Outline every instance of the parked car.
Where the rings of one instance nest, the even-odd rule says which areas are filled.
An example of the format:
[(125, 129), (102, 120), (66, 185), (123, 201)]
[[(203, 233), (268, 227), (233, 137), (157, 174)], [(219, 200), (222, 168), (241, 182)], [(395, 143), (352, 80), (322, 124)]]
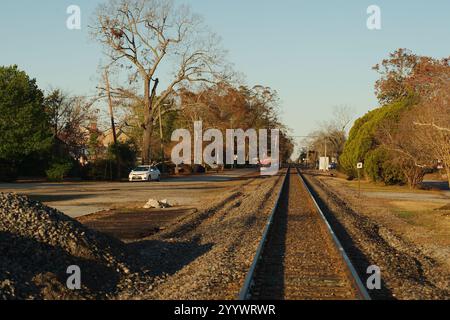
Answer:
[(144, 166), (139, 166), (132, 170), (129, 175), (129, 180), (130, 182), (137, 181), (160, 181), (161, 176), (161, 172), (160, 171), (157, 167), (153, 166), (146, 166), (142, 165)]
[(333, 162), (329, 164), (328, 169), (331, 170), (336, 170), (337, 168), (337, 163)]

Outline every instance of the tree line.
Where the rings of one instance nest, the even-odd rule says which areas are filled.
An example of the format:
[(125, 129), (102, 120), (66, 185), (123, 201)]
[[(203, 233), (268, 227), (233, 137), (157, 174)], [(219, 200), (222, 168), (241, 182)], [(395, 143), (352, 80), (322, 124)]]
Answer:
[[(380, 76), (375, 85), (375, 90), (380, 106), (356, 120), (348, 135), (343, 138), (343, 131), (334, 132), (326, 128), (321, 131), (325, 139), (337, 141), (332, 147), (339, 160), (339, 168), (351, 178), (357, 175), (357, 163), (364, 162), (364, 175), (372, 181), (390, 184), (407, 184), (411, 189), (420, 186), (426, 174), (434, 172), (438, 169), (444, 171), (450, 184), (450, 71), (449, 58), (440, 59), (417, 55), (406, 49), (398, 49), (373, 68)], [(313, 139), (314, 144), (321, 143), (320, 139)]]
[(177, 5), (171, 1), (147, 0), (111, 0), (103, 3), (97, 9), (90, 26), (92, 38), (103, 45), (104, 56), (101, 62), (96, 96), (74, 96), (57, 88), (45, 93), (36, 84), (36, 80), (31, 78), (16, 66), (0, 66), (0, 180), (14, 179), (18, 176), (31, 176), (44, 175), (54, 180), (59, 180), (68, 175), (77, 177), (97, 179), (106, 178), (121, 178), (138, 160), (144, 164), (167, 162), (172, 145), (170, 139), (172, 131), (177, 128), (190, 128), (194, 121), (202, 121), (207, 126), (224, 130), (228, 128), (281, 129), (280, 149), (285, 160), (293, 151), (293, 143), (289, 136), (289, 130), (280, 122), (280, 103), (276, 90), (263, 86), (248, 87), (240, 80), (240, 76), (227, 61), (218, 36), (212, 33), (204, 23), (202, 18), (183, 5)]

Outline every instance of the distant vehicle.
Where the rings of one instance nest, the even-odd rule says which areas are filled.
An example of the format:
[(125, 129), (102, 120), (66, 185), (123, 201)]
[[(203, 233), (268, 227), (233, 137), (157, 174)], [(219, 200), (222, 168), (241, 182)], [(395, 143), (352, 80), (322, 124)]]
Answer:
[(129, 180), (130, 182), (137, 181), (160, 181), (161, 177), (161, 173), (159, 169), (157, 167), (153, 166), (138, 166), (130, 172), (129, 176)]
[(278, 162), (272, 163), (274, 161), (272, 158), (268, 157), (260, 161), (259, 162), (260, 171), (261, 175), (273, 175), (277, 173), (279, 169), (279, 164), (276, 163)]
[(333, 162), (329, 164), (328, 169), (329, 170), (336, 170), (337, 168), (337, 163)]

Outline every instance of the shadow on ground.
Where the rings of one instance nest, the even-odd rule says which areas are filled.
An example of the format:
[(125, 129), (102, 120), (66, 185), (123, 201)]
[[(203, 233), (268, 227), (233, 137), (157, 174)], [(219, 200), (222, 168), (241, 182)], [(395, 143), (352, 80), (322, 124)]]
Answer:
[[(76, 299), (80, 297), (104, 298), (106, 294), (113, 293), (119, 280), (119, 274), (111, 267), (106, 267), (106, 264), (97, 261), (71, 255), (62, 249), (39, 242), (34, 239), (15, 235), (8, 232), (0, 232), (0, 251), (1, 255), (0, 266), (0, 283), (4, 280), (12, 281), (16, 289), (16, 299), (26, 299), (30, 296), (42, 299)], [(67, 289), (66, 282), (69, 276), (66, 272), (68, 267), (73, 265), (79, 266), (82, 272), (81, 276), (83, 288), (79, 291), (72, 291)]]
[(92, 194), (85, 194), (73, 193), (71, 194), (58, 194), (54, 195), (44, 194), (32, 194), (28, 195), (29, 198), (36, 201), (43, 202), (57, 202), (74, 200), (78, 200), (91, 198), (96, 196), (98, 195)]
[(188, 242), (176, 242), (153, 240), (143, 240), (145, 241), (135, 242), (128, 245), (129, 250), (136, 255), (136, 264), (134, 268), (141, 270), (152, 276), (160, 276), (165, 274), (172, 275), (199, 257), (205, 254), (212, 249), (213, 244), (200, 244), (196, 241)]
[(428, 188), (434, 190), (439, 190), (446, 191), (450, 190), (450, 189), (449, 185), (447, 181), (425, 181), (421, 184), (426, 188)]

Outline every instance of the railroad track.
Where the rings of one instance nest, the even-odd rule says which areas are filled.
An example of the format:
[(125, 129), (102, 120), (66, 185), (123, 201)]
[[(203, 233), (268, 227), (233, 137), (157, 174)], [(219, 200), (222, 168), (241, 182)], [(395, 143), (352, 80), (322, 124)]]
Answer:
[(361, 299), (371, 299), (352, 264), (303, 179), (299, 170), (294, 168), (288, 168), (281, 190), (266, 227), (251, 268), (248, 273), (239, 295), (239, 300), (299, 300), (322, 299), (328, 300)]

